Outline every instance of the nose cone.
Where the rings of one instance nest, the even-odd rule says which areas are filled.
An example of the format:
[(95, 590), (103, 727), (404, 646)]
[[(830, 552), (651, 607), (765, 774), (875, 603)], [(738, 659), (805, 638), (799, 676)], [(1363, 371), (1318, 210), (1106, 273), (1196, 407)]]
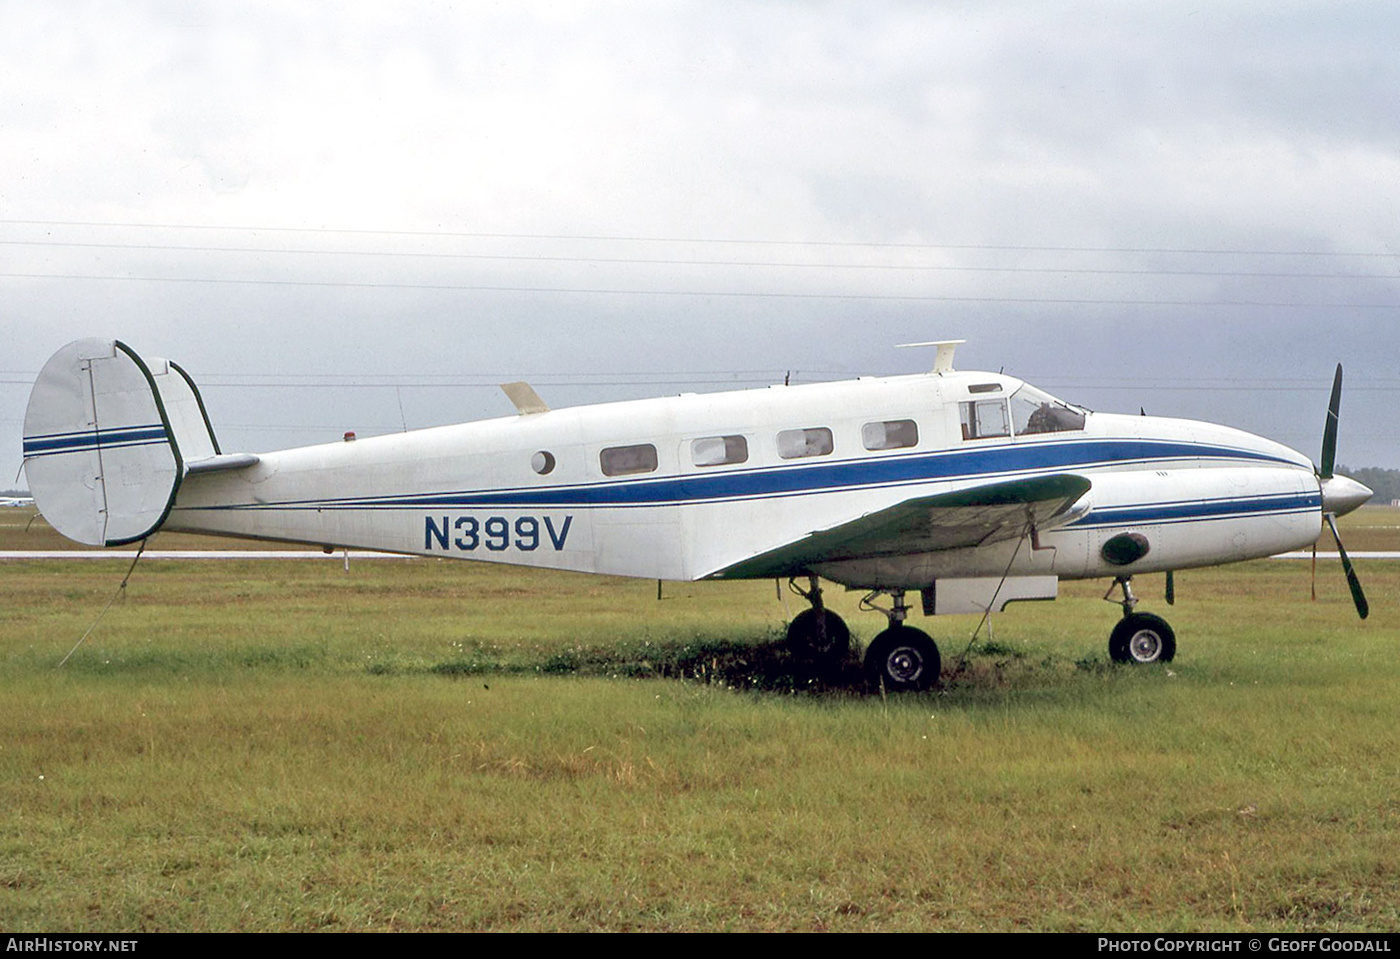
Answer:
[(1335, 475), (1321, 481), (1321, 488), (1323, 511), (1332, 513), (1339, 516), (1351, 512), (1365, 503), (1373, 495), (1373, 491), (1362, 483), (1341, 475)]

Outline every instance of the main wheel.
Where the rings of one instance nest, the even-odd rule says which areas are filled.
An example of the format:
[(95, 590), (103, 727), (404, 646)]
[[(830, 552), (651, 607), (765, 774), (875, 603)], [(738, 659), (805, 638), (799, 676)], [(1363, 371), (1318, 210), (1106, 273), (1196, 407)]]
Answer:
[(1176, 639), (1173, 631), (1166, 621), (1150, 613), (1133, 613), (1124, 617), (1113, 630), (1109, 642), (1109, 653), (1113, 661), (1121, 663), (1146, 664), (1172, 661), (1176, 650)]
[(829, 610), (810, 608), (798, 614), (789, 625), (787, 632), (787, 642), (796, 655), (837, 661), (845, 659), (850, 647), (850, 632), (841, 617)]
[(878, 634), (867, 649), (864, 660), (864, 670), (872, 687), (895, 691), (921, 691), (929, 689), (938, 681), (941, 670), (941, 659), (936, 644), (928, 635), (917, 629), (902, 625), (895, 625)]

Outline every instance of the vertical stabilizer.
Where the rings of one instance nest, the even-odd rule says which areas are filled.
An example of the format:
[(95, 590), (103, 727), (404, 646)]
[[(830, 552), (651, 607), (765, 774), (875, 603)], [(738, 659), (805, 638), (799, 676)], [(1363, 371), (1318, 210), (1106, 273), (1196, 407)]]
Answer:
[[(183, 474), (182, 458), (152, 370), (135, 352), (117, 340), (83, 339), (64, 346), (45, 364), (32, 390), (25, 418), (23, 443), (25, 470), (35, 501), (47, 521), (68, 538), (89, 545), (118, 545), (140, 540), (156, 530), (168, 514)], [(178, 387), (182, 432), (199, 435), (188, 401)], [(161, 376), (187, 383), (182, 374), (161, 360)], [(213, 437), (202, 423), (210, 444)]]
[(183, 369), (174, 362), (152, 358), (146, 364), (159, 395), (163, 411), (171, 431), (178, 455), (188, 472), (191, 463), (208, 459), (219, 455), (221, 451), (212, 429), (201, 397), (193, 381)]

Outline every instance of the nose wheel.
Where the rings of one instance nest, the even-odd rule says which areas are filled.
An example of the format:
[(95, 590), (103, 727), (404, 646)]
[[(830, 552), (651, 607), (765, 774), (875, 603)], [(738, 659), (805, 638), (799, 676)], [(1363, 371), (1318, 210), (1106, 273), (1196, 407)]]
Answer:
[(1109, 654), (1113, 662), (1140, 665), (1172, 661), (1176, 650), (1176, 638), (1173, 630), (1165, 620), (1153, 614), (1133, 611), (1137, 601), (1132, 591), (1128, 577), (1121, 577), (1116, 580), (1108, 595), (1112, 594), (1114, 588), (1121, 587), (1123, 594), (1122, 604), (1124, 616), (1113, 630), (1109, 640)]
[(1149, 613), (1133, 613), (1123, 618), (1114, 629), (1110, 637), (1109, 646), (1110, 657), (1114, 662), (1134, 664), (1146, 664), (1171, 661), (1175, 655), (1176, 643), (1174, 632), (1164, 619)]

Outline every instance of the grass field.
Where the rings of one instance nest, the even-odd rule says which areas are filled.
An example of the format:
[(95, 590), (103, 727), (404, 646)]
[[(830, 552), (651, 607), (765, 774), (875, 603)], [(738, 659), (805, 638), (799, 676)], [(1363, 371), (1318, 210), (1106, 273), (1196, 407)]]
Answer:
[[(921, 620), (943, 648), (946, 686), (936, 693), (886, 698), (810, 679), (775, 642), (789, 613), (771, 583), (667, 585), (658, 603), (655, 584), (427, 560), (339, 561), (142, 562), (123, 597), (64, 668), (55, 667), (111, 597), (128, 563), (48, 561), (0, 563), (0, 731), (0, 926), (8, 930), (1394, 930), (1400, 923), (1400, 562), (1358, 562), (1374, 613), (1358, 623), (1336, 563), (1320, 563), (1317, 603), (1308, 602), (1308, 563), (1266, 562), (1178, 574), (1176, 607), (1161, 603), (1161, 576), (1135, 580), (1145, 608), (1170, 616), (1181, 645), (1176, 663), (1143, 669), (1110, 666), (1104, 644), (1118, 610), (1100, 599), (1107, 583), (1064, 584), (1058, 603), (1014, 606), (968, 649), (973, 618)], [(1400, 547), (1396, 511), (1366, 509), (1344, 519), (1351, 550)], [(0, 509), (0, 550), (52, 535)], [(856, 594), (827, 593), (863, 640), (883, 623), (855, 610)]]

